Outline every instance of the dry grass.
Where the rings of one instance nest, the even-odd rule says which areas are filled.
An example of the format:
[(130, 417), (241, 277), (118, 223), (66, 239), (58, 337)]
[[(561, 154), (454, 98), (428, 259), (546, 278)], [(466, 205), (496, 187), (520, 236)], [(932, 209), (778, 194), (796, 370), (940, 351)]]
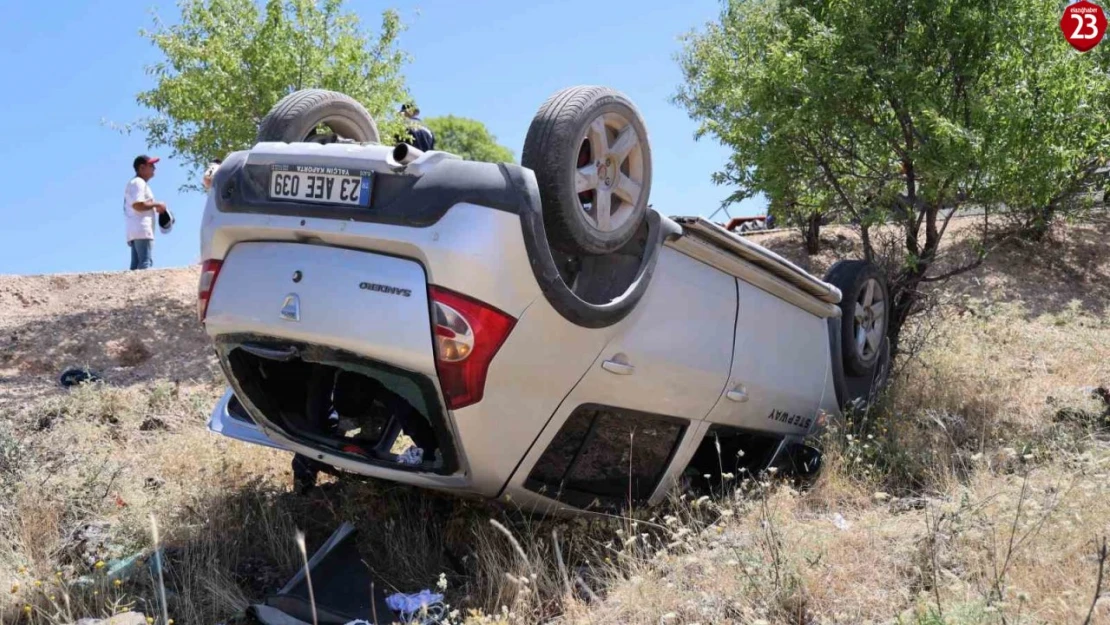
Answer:
[[(206, 432), (203, 421), (222, 388), (200, 361), (181, 384), (157, 368), (162, 344), (144, 339), (152, 354), (107, 383), (61, 392), (40, 389), (23, 401), (0, 406), (0, 539), (0, 622), (51, 625), (131, 607), (160, 615), (155, 581), (147, 565), (117, 586), (97, 564), (149, 549), (151, 512), (162, 526), (170, 618), (180, 623), (218, 623), (281, 586), (301, 563), (293, 535), (303, 529), (311, 552), (344, 520), (357, 524), (361, 549), (388, 591), (443, 587), (456, 622), (675, 623), (900, 623), (926, 625), (1069, 623), (1110, 623), (1110, 594), (1093, 604), (1099, 564), (1095, 541), (1110, 532), (1110, 409), (1090, 389), (1110, 385), (1110, 296), (1086, 278), (1110, 274), (1110, 253), (1092, 242), (1107, 233), (1106, 225), (1087, 224), (1054, 234), (1064, 256), (1084, 259), (1082, 276), (1047, 262), (1027, 249), (1006, 249), (992, 262), (937, 294), (942, 304), (917, 332), (937, 326), (928, 347), (900, 366), (900, 377), (881, 408), (838, 424), (823, 437), (827, 466), (816, 486), (801, 492), (775, 480), (736, 482), (711, 500), (681, 495), (659, 509), (639, 511), (634, 519), (532, 519), (507, 505), (461, 499), (388, 483), (328, 482), (306, 498), (291, 494), (288, 455), (231, 441)], [(809, 260), (817, 271), (857, 245), (848, 234), (832, 232), (838, 250)], [(104, 544), (76, 544), (73, 533), (90, 524), (103, 529)], [(120, 342), (87, 348), (121, 365)], [(127, 337), (99, 318), (91, 322), (109, 341)], [(789, 256), (796, 252), (796, 236), (787, 234), (772, 243)], [(21, 332), (28, 345), (47, 342), (27, 323)], [(36, 300), (53, 301), (58, 294), (39, 293)]]

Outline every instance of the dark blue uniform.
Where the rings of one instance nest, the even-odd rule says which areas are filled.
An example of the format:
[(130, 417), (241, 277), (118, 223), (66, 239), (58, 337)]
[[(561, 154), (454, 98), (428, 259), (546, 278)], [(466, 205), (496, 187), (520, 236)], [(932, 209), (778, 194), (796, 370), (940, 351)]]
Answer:
[(430, 129), (416, 121), (412, 121), (408, 126), (407, 131), (409, 144), (422, 151), (427, 151), (434, 150), (435, 144), (435, 139), (434, 135)]

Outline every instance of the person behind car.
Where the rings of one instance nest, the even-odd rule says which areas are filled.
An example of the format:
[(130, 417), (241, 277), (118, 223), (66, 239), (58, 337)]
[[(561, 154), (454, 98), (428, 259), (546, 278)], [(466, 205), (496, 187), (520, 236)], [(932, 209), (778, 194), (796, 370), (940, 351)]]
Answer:
[(203, 175), (203, 183), (205, 192), (208, 192), (211, 188), (214, 176), (219, 167), (222, 163), (222, 159), (217, 158), (210, 161)]
[(406, 120), (407, 138), (402, 138), (399, 140), (405, 142), (422, 151), (427, 151), (434, 150), (435, 146), (435, 137), (431, 130), (423, 124), (419, 116), (421, 111), (413, 104), (403, 104), (400, 111)]
[(161, 159), (141, 154), (134, 159), (133, 164), (135, 175), (127, 184), (125, 188), (124, 214), (127, 241), (131, 251), (131, 259), (130, 270), (149, 269), (153, 264), (152, 253), (154, 234), (154, 213), (164, 214), (167, 208), (165, 203), (156, 201), (148, 182), (155, 174), (155, 164)]

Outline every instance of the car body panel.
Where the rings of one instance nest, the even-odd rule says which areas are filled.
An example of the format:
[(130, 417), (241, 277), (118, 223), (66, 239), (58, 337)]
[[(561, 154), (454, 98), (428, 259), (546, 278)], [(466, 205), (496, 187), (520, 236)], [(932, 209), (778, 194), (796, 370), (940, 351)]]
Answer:
[(429, 318), (429, 303), (423, 268), (415, 261), (365, 252), (294, 243), (268, 242), (243, 242), (230, 249), (209, 301), (206, 325), (209, 335), (259, 334), (330, 346), (393, 364), (397, 367), (435, 377), (436, 373)]
[[(563, 402), (521, 463), (506, 488), (511, 497), (532, 502), (547, 508), (562, 508), (566, 505), (528, 490), (524, 484), (532, 470), (569, 416), (582, 405), (593, 404), (677, 418), (685, 422), (685, 432), (659, 484), (674, 477), (696, 449), (705, 426), (702, 422), (721, 396), (731, 364), (736, 307), (736, 291), (733, 278), (674, 250), (663, 249), (651, 284), (639, 306), (616, 327), (616, 332)], [(606, 368), (607, 362), (631, 366), (631, 371), (622, 367)], [(653, 498), (661, 491), (657, 485)]]
[(462, 453), (466, 455), (474, 488), (486, 496), (496, 496), (515, 470), (523, 454), (534, 442), (567, 395), (593, 363), (615, 328), (595, 329), (582, 328), (566, 321), (541, 297), (522, 315), (488, 371), (483, 401), (451, 412), (458, 429)]
[(735, 353), (726, 392), (708, 417), (710, 421), (745, 429), (780, 432), (786, 434), (805, 434), (814, 426), (827, 387), (830, 362), (827, 322), (737, 278), (739, 302), (736, 326)]
[(695, 420), (703, 419), (718, 400), (725, 386), (732, 357), (733, 329), (736, 311), (735, 289), (732, 278), (670, 248), (662, 249), (655, 274), (643, 300), (628, 318), (618, 324), (619, 329), (575, 390), (574, 395), (583, 401)]
[(517, 318), (540, 294), (521, 235), (520, 219), (514, 214), (468, 203), (454, 204), (435, 225), (422, 228), (377, 223), (219, 212), (210, 198), (202, 223), (202, 258), (222, 260), (236, 244), (242, 241), (275, 241), (311, 243), (323, 247), (367, 251), (414, 260), (424, 267), (429, 283), (466, 294)]

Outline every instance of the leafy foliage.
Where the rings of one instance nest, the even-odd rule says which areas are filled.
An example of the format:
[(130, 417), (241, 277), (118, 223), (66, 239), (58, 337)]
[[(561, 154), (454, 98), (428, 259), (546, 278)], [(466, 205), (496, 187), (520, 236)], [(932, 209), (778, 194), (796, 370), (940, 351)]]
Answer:
[(343, 92), (361, 102), (375, 118), (384, 137), (402, 129), (395, 106), (407, 97), (401, 68), (408, 58), (395, 46), (402, 27), (398, 14), (391, 10), (383, 11), (380, 31), (376, 36), (362, 32), (356, 15), (343, 11), (343, 0), (268, 0), (263, 8), (253, 0), (180, 0), (181, 23), (169, 27), (155, 17), (155, 31), (142, 31), (166, 58), (146, 69), (158, 85), (137, 95), (138, 102), (156, 113), (135, 124), (146, 133), (149, 145), (170, 147), (172, 157), (182, 159), (199, 172), (210, 159), (252, 146), (260, 120), (278, 100), (297, 89), (320, 88)]
[(1103, 45), (1082, 56), (1065, 44), (1058, 29), (1041, 25), (1058, 23), (1061, 11), (1057, 2), (1017, 2), (1008, 13), (1000, 16), (1012, 41), (994, 57), (995, 66), (989, 77), (991, 98), (984, 100), (984, 113), (994, 121), (985, 148), (991, 167), (989, 185), (981, 201), (1009, 206), (1008, 215), (1021, 230), (1037, 236), (1043, 235), (1056, 213), (1074, 214), (1089, 207), (1089, 197), (1076, 197), (1098, 183), (1099, 170), (1110, 163), (1110, 51)]
[(465, 159), (486, 162), (515, 162), (513, 152), (508, 148), (497, 143), (496, 139), (482, 122), (472, 119), (449, 115), (447, 116), (429, 118), (424, 122), (436, 137), (436, 149), (456, 154)]
[(1080, 56), (1066, 44), (1058, 29), (1060, 5), (1056, 0), (792, 0), (726, 0), (718, 21), (689, 36), (679, 59), (686, 80), (675, 98), (700, 123), (698, 135), (714, 135), (734, 152), (716, 181), (737, 187), (732, 202), (762, 191), (782, 222), (817, 213), (842, 213), (860, 225), (867, 259), (877, 255), (869, 230), (876, 223), (894, 221), (901, 229), (901, 250), (886, 249), (894, 299), (890, 331), (895, 348), (902, 325), (919, 302), (919, 286), (977, 265), (988, 248), (984, 243), (973, 246), (972, 260), (953, 265), (938, 258), (939, 245), (953, 212), (968, 205), (1016, 211), (1037, 209), (1069, 194), (1071, 186), (1107, 154), (1110, 143), (1110, 53), (1105, 46)]

